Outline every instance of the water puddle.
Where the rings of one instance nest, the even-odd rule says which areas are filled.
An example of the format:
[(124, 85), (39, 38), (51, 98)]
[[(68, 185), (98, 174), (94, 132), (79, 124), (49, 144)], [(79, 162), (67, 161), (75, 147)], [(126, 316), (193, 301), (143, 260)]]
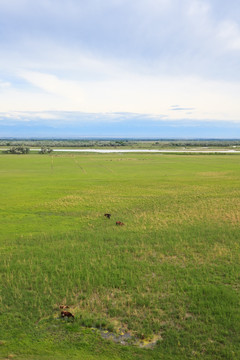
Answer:
[[(89, 148), (79, 149), (63, 149), (57, 148), (59, 149), (53, 149), (53, 152), (78, 152), (105, 153), (240, 153), (240, 151), (236, 150), (228, 149), (222, 150), (216, 149), (206, 150), (190, 149), (186, 150), (182, 149), (176, 149), (172, 150), (164, 149), (161, 150), (157, 149), (93, 149)], [(29, 150), (34, 151), (40, 151), (41, 149), (32, 148)], [(6, 149), (0, 149), (3, 150), (8, 150)]]
[(151, 338), (147, 339), (139, 339), (134, 336), (128, 331), (125, 330), (127, 329), (118, 329), (117, 333), (114, 333), (107, 330), (99, 330), (95, 328), (92, 328), (93, 331), (97, 331), (100, 333), (101, 337), (107, 340), (109, 340), (122, 345), (133, 345), (142, 348), (146, 348), (153, 349), (155, 345), (156, 346), (158, 342), (162, 340), (162, 339), (161, 335), (155, 335)]

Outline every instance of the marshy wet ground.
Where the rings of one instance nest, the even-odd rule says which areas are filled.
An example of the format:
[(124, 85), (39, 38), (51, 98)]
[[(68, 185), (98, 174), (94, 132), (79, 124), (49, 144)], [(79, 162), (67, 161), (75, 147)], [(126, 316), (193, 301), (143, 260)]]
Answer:
[(134, 336), (128, 331), (125, 330), (127, 329), (120, 328), (116, 333), (108, 331), (109, 330), (99, 330), (95, 328), (92, 328), (93, 331), (99, 331), (100, 334), (102, 338), (118, 343), (122, 345), (134, 345), (141, 348), (149, 348), (151, 349), (155, 347), (153, 346), (156, 346), (158, 342), (162, 340), (161, 334), (157, 335), (152, 336), (154, 337), (144, 339), (140, 339)]

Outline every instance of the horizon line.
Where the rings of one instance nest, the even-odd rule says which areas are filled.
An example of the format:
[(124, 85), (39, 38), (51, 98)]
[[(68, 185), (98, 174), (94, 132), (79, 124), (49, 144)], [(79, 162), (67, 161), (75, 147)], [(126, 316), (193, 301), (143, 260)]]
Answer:
[(67, 141), (69, 140), (74, 141), (85, 140), (83, 141), (98, 140), (102, 141), (119, 140), (123, 140), (127, 141), (131, 140), (138, 141), (240, 141), (240, 137), (238, 138), (228, 138), (220, 137), (222, 138), (206, 137), (196, 137), (198, 138), (190, 137), (163, 137), (159, 138), (149, 137), (98, 137), (92, 137), (88, 136), (84, 137), (40, 137), (30, 136), (28, 137), (0, 137), (0, 141), (7, 140), (11, 141), (16, 140), (32, 140), (30, 141), (47, 140)]

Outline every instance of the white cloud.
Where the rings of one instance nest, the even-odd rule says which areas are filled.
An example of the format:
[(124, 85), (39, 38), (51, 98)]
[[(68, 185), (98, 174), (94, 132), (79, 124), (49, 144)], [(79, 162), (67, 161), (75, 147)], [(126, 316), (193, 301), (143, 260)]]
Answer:
[(0, 79), (0, 89), (5, 89), (10, 87), (11, 85), (11, 83), (9, 82), (1, 81)]
[[(78, 111), (92, 113), (127, 112), (158, 115), (163, 113), (168, 119), (176, 120), (184, 118), (196, 120), (200, 119), (233, 120), (240, 121), (239, 99), (240, 95), (240, 83), (204, 80), (196, 77), (180, 77), (158, 76), (157, 77), (127, 73), (118, 69), (118, 78), (113, 80), (85, 81), (69, 81), (52, 75), (26, 71), (21, 73), (24, 79), (35, 87), (23, 90), (10, 89), (0, 96), (0, 104), (2, 111)], [(171, 111), (171, 105), (175, 103), (180, 104), (180, 108), (186, 109), (185, 113), (181, 111)], [(194, 110), (190, 113), (186, 110), (190, 108)]]
[(75, 82), (71, 81), (61, 80), (54, 75), (41, 73), (32, 71), (22, 71), (19, 75), (26, 80), (35, 86), (49, 93), (62, 97), (66, 99), (71, 99), (81, 104), (83, 101), (83, 93), (81, 87)]
[[(16, 33), (11, 39), (13, 43), (6, 42), (1, 46), (0, 69), (12, 77), (0, 83), (0, 106), (3, 111), (48, 111), (52, 110), (94, 112), (125, 112), (162, 114), (171, 119), (179, 119), (184, 116), (188, 119), (203, 119), (240, 120), (239, 98), (240, 94), (239, 59), (232, 56), (233, 52), (240, 49), (240, 29), (237, 23), (225, 16), (224, 21), (216, 16), (217, 12), (213, 1), (201, 0), (113, 0), (68, 1), (46, 0), (32, 2), (31, 0), (0, 0), (0, 9), (16, 14), (20, 11), (28, 25), (25, 29), (23, 18), (19, 30), (19, 43), (14, 42)], [(170, 111), (170, 106), (175, 103), (187, 111)], [(44, 32), (41, 19), (49, 32)], [(38, 9), (42, 9), (38, 20)], [(187, 108), (195, 108), (190, 113)], [(231, 78), (232, 82), (223, 80)], [(35, 18), (38, 24), (35, 28)], [(30, 29), (34, 30), (33, 36)]]
[(240, 50), (240, 28), (236, 22), (230, 20), (226, 20), (226, 21), (220, 23), (219, 27), (218, 28), (217, 35), (220, 39), (224, 41), (225, 45), (226, 48), (232, 50)]
[(188, 0), (187, 3), (187, 11), (188, 15), (192, 16), (196, 16), (200, 17), (208, 15), (210, 9), (210, 5), (208, 2), (200, 0)]

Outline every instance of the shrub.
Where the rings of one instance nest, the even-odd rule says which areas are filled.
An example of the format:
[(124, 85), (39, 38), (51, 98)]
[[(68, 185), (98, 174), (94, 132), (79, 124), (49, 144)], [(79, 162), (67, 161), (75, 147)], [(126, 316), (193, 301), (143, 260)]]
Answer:
[(10, 149), (6, 151), (6, 153), (17, 154), (28, 154), (30, 150), (29, 148), (22, 145), (20, 146), (14, 146), (10, 148)]
[(41, 154), (48, 154), (52, 152), (54, 150), (52, 148), (45, 146), (43, 146), (39, 152)]

